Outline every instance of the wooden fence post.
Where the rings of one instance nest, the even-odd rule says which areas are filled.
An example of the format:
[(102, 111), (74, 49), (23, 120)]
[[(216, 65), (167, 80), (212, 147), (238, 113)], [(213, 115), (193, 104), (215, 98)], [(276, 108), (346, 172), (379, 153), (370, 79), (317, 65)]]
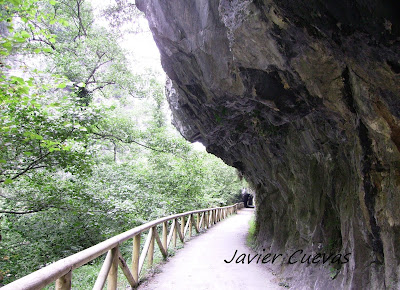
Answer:
[(154, 247), (155, 237), (155, 233), (153, 233), (157, 230), (156, 227), (153, 227), (152, 230), (151, 234), (152, 234), (149, 248), (148, 253), (148, 266), (151, 267), (152, 267), (153, 263)]
[(56, 280), (56, 290), (69, 290), (71, 289), (72, 271), (69, 271), (68, 273), (61, 277)]
[(185, 235), (184, 237), (185, 231), (185, 218), (183, 215), (181, 218), (181, 225), (180, 230), (182, 234), (183, 238), (182, 244), (183, 242), (184, 244)]
[(136, 285), (138, 284), (139, 270), (139, 265), (140, 249), (140, 245), (141, 235), (140, 233), (133, 237), (133, 243), (132, 262), (132, 275), (135, 281)]
[(191, 238), (192, 234), (192, 227), (193, 215), (192, 213), (189, 217), (189, 239)]
[(173, 241), (173, 245), (175, 249), (176, 246), (177, 238), (177, 227), (178, 221), (176, 218), (175, 220), (173, 232), (173, 238), (172, 236)]
[(112, 264), (110, 270), (108, 274), (107, 281), (107, 290), (116, 290), (117, 288), (117, 284), (118, 264), (118, 246), (111, 250), (112, 254)]
[[(168, 233), (167, 222), (163, 222), (163, 226), (162, 239), (162, 243), (165, 250), (168, 255), (167, 241), (168, 235)], [(165, 258), (166, 260), (166, 257)]]

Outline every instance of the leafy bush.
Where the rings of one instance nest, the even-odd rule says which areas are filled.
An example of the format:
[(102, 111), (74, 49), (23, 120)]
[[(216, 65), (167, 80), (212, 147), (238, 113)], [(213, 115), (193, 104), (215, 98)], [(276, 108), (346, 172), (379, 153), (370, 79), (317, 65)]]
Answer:
[[(236, 171), (214, 156), (195, 150), (167, 124), (163, 86), (153, 74), (136, 76), (129, 71), (124, 52), (118, 45), (116, 39), (106, 28), (94, 26), (92, 9), (84, 0), (75, 2), (47, 0), (0, 1), (0, 23), (7, 28), (1, 39), (0, 52), (0, 178), (0, 283), (8, 283), (50, 263), (91, 246), (124, 231), (156, 218), (194, 209), (220, 206), (236, 202), (241, 182), (237, 177)], [(85, 267), (90, 270), (98, 267), (95, 263)]]

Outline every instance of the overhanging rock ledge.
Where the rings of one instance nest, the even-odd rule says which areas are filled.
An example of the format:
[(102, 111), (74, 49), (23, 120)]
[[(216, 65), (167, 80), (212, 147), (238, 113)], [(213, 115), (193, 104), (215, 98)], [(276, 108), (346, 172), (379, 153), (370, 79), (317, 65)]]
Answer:
[(137, 7), (145, 13), (155, 40), (160, 50), (163, 67), (170, 79), (168, 99), (173, 113), (175, 125), (187, 140), (202, 142), (209, 151), (241, 171), (256, 189), (257, 215), (257, 240), (259, 249), (288, 255), (299, 249), (312, 257), (319, 253), (350, 254), (349, 262), (301, 263), (276, 265), (275, 269), (287, 284), (297, 289), (400, 289), (400, 44), (400, 2), (394, 1), (354, 0), (301, 1), (297, 0), (137, 0)]

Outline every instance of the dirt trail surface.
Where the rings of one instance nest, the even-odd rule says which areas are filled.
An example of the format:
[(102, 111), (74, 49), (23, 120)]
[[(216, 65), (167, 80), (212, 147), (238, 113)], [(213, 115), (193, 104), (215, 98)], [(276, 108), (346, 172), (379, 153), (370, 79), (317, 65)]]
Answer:
[[(194, 238), (185, 244), (184, 248), (178, 251), (177, 254), (161, 267), (161, 273), (157, 274), (149, 280), (140, 285), (138, 289), (142, 290), (159, 289), (163, 290), (198, 289), (250, 289), (284, 289), (276, 284), (277, 278), (268, 270), (266, 266), (260, 263), (256, 265), (255, 260), (249, 264), (247, 262), (247, 254), (251, 254), (251, 258), (256, 254), (246, 246), (246, 237), (249, 225), (249, 221), (253, 213), (253, 209), (241, 209), (238, 213), (215, 225), (206, 232)], [(242, 252), (246, 254), (245, 264), (235, 262)], [(237, 255), (232, 262), (228, 264), (224, 260), (231, 261), (234, 254), (237, 249)]]

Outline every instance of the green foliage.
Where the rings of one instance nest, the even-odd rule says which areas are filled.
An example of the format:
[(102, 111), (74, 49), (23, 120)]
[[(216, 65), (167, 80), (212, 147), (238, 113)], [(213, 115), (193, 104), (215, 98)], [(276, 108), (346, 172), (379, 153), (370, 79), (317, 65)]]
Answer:
[(5, 200), (1, 203), (4, 210), (14, 211), (18, 208), (20, 212), (31, 213), (18, 215), (12, 214), (4, 215), (2, 230), (5, 246), (0, 248), (0, 256), (9, 258), (0, 268), (20, 276), (24, 275), (48, 263), (69, 255), (95, 244), (121, 231), (139, 224), (133, 222), (130, 215), (131, 209), (124, 205), (123, 200), (115, 196), (111, 196), (109, 191), (99, 193), (95, 191), (103, 186), (88, 188), (91, 184), (91, 180), (86, 180), (84, 176), (78, 179), (74, 176), (61, 173), (53, 173), (41, 172), (33, 174), (29, 177), (25, 176), (7, 187), (3, 188)]
[[(101, 117), (100, 109), (92, 106), (82, 107), (80, 92), (80, 87), (74, 89), (66, 75), (44, 73), (26, 64), (24, 56), (54, 49), (57, 36), (43, 23), (53, 23), (52, 25), (67, 26), (66, 19), (56, 17), (55, 11), (50, 12), (42, 7), (53, 7), (57, 4), (53, 1), (34, 1), (12, 1), (3, 6), (1, 17), (2, 23), (7, 23), (7, 30), (2, 37), (1, 62), (3, 66), (0, 77), (0, 183), (8, 184), (30, 171), (45, 168), (49, 170), (64, 169), (73, 172), (84, 171), (90, 162), (91, 151), (86, 149), (89, 142), (88, 135), (92, 126)], [(35, 46), (36, 41), (45, 45)], [(36, 59), (40, 64), (43, 59)]]
[[(220, 195), (216, 192), (212, 195), (214, 185), (224, 181), (225, 186), (234, 179), (236, 174), (233, 169), (229, 169), (214, 157), (202, 152), (197, 152), (189, 149), (184, 158), (167, 153), (158, 153), (160, 158), (153, 158), (151, 151), (144, 155), (141, 151), (142, 158), (134, 154), (130, 160), (119, 164), (111, 161), (93, 166), (90, 175), (74, 175), (61, 172), (52, 173), (45, 171), (27, 175), (10, 185), (3, 187), (3, 195), (2, 208), (7, 211), (31, 212), (30, 214), (18, 215), (8, 214), (4, 215), (2, 234), (4, 238), (0, 248), (0, 257), (8, 257), (0, 263), (0, 267), (11, 274), (5, 281), (13, 280), (59, 258), (69, 255), (142, 223), (167, 215), (194, 209), (227, 204), (229, 192)], [(230, 171), (229, 178), (223, 181), (223, 176), (211, 173), (216, 167)], [(240, 182), (236, 180), (236, 189)], [(206, 167), (212, 163), (214, 167)]]
[(330, 274), (329, 275), (332, 280), (333, 280), (337, 277), (340, 272), (340, 269), (338, 269), (334, 267), (330, 267), (329, 270)]
[(120, 0), (113, 3), (112, 2), (104, 9), (102, 13), (109, 22), (112, 28), (113, 33), (123, 36), (124, 34), (135, 33), (142, 31), (141, 27), (137, 24), (137, 19), (139, 19), (142, 14), (136, 7), (134, 3), (130, 3), (130, 1), (124, 0)]
[[(0, 87), (3, 97), (0, 103), (0, 137), (0, 157), (1, 163), (0, 182), (10, 183), (7, 180), (14, 180), (27, 172), (41, 168), (46, 168), (50, 170), (61, 168), (74, 172), (85, 170), (89, 163), (91, 152), (84, 147), (89, 143), (88, 133), (93, 125), (100, 117), (99, 109), (92, 107), (88, 107), (83, 110), (77, 103), (73, 94), (56, 101), (44, 96), (15, 93), (4, 94), (6, 90), (4, 82)], [(25, 80), (20, 79), (17, 86)]]
[(249, 228), (247, 236), (247, 244), (250, 248), (254, 248), (256, 243), (255, 244), (256, 236), (256, 225), (254, 216), (250, 219), (249, 224)]
[[(226, 205), (237, 201), (235, 196), (241, 186), (235, 170), (225, 165), (217, 158), (202, 151), (197, 151), (167, 125), (165, 99), (163, 87), (152, 72), (141, 76), (133, 75), (129, 70), (125, 53), (118, 45), (117, 39), (107, 28), (96, 26), (90, 5), (82, 0), (72, 1), (0, 0), (0, 23), (7, 29), (0, 41), (0, 160), (0, 220), (1, 224), (0, 255), (0, 283), (8, 283), (56, 260), (74, 253), (131, 228), (159, 217), (194, 209)], [(115, 11), (107, 10), (109, 17), (117, 17), (118, 6)], [(88, 265), (89, 272), (98, 265)], [(87, 278), (82, 274), (83, 285)]]
[[(27, 45), (29, 41), (32, 37), (32, 33), (36, 33), (39, 32), (44, 42), (45, 41), (49, 41), (54, 39), (54, 36), (45, 29), (38, 30), (32, 22), (33, 19), (47, 19), (54, 18), (54, 15), (50, 14), (45, 11), (38, 10), (38, 0), (14, 0), (10, 1), (0, 0), (0, 22), (3, 29), (0, 50), (0, 54), (3, 58), (16, 52), (21, 53), (31, 52)], [(15, 25), (16, 19), (18, 19), (27, 29), (21, 29)], [(2, 62), (3, 66), (4, 62)]]

